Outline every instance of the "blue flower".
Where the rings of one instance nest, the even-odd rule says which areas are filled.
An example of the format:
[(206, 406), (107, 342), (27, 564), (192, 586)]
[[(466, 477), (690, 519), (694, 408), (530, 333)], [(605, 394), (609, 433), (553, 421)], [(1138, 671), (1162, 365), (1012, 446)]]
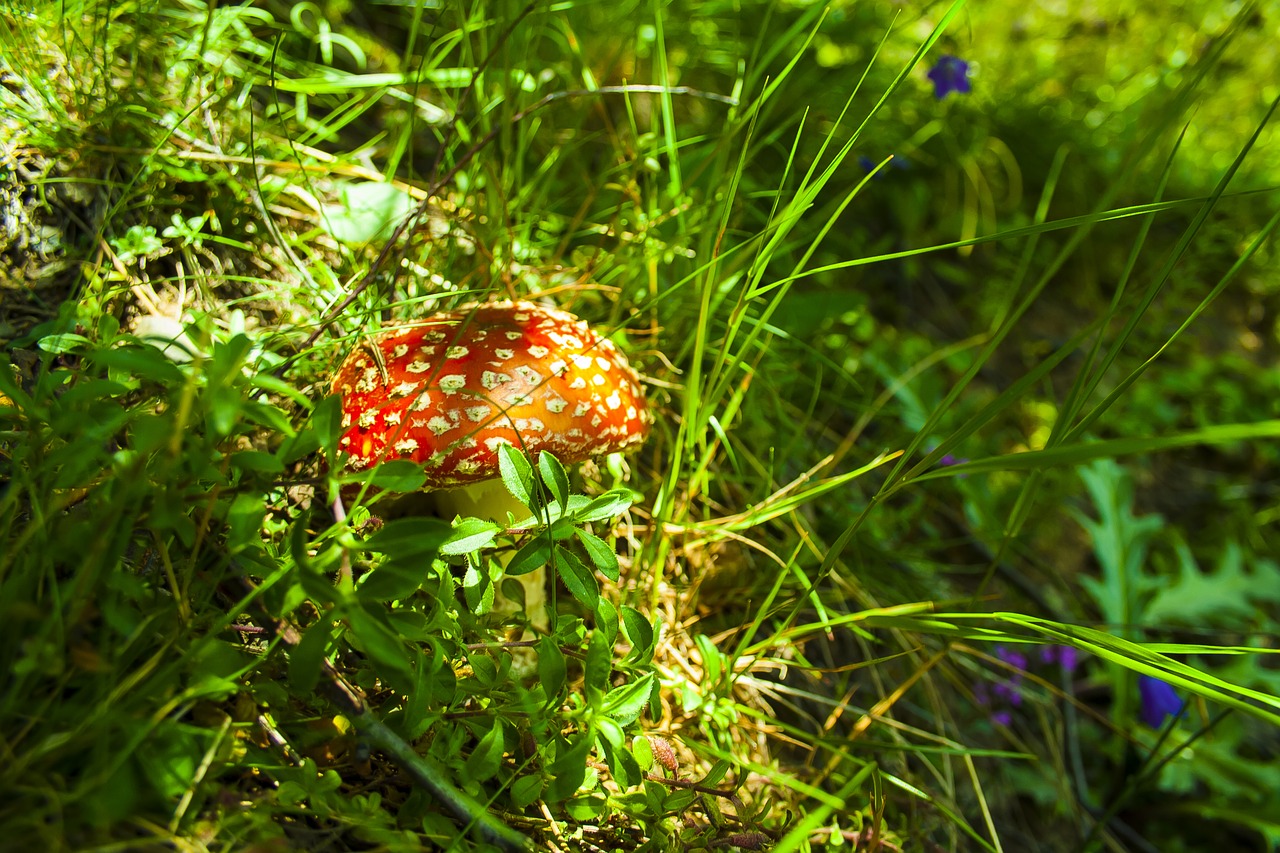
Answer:
[(1141, 675), (1138, 681), (1141, 703), (1140, 715), (1144, 723), (1153, 728), (1157, 729), (1161, 727), (1168, 716), (1176, 717), (1182, 714), (1185, 704), (1179, 697), (1172, 686), (1165, 682), (1149, 675)]
[(939, 100), (944, 99), (949, 93), (968, 94), (971, 90), (969, 79), (970, 63), (952, 55), (943, 55), (927, 73), (928, 78), (934, 83), (935, 97)]

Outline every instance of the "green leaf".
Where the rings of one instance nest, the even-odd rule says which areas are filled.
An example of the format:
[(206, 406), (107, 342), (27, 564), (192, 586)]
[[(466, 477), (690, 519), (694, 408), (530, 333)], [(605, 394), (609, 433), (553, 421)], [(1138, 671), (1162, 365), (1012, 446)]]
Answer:
[(651, 672), (640, 678), (612, 690), (604, 697), (603, 712), (620, 725), (630, 725), (639, 717), (648, 703), (655, 675)]
[(451, 534), (440, 547), (441, 554), (454, 556), (473, 553), (490, 544), (503, 528), (493, 523), (473, 518), (460, 518), (453, 525)]
[(544, 567), (550, 562), (552, 550), (552, 544), (543, 534), (536, 534), (520, 548), (505, 567), (504, 571), (507, 576), (516, 576), (525, 574)]
[(574, 528), (575, 533), (583, 545), (586, 552), (593, 565), (606, 577), (615, 583), (619, 580), (620, 574), (619, 563), (614, 549), (607, 542), (580, 528)]
[(495, 595), (495, 588), (491, 578), (484, 565), (477, 565), (472, 559), (467, 558), (467, 567), (462, 583), (465, 598), (470, 612), (476, 615), (482, 615), (491, 611), (493, 606)]
[(298, 695), (307, 695), (313, 693), (318, 682), (324, 657), (332, 638), (332, 628), (337, 611), (331, 611), (324, 614), (321, 619), (306, 629), (300, 642), (289, 653), (288, 680)]
[(560, 753), (549, 769), (554, 778), (547, 790), (546, 800), (550, 802), (560, 802), (575, 794), (582, 785), (586, 777), (586, 765), (594, 737), (587, 733), (579, 733), (571, 745)]
[(639, 660), (647, 660), (654, 652), (655, 632), (651, 623), (636, 609), (627, 605), (623, 605), (621, 614), (623, 627), (625, 633), (632, 646), (631, 656)]
[(426, 482), (426, 476), (421, 466), (409, 460), (389, 460), (377, 465), (372, 471), (368, 481), (377, 488), (395, 492), (414, 492), (423, 490)]
[(575, 599), (591, 610), (595, 610), (599, 595), (599, 588), (593, 573), (575, 554), (558, 544), (555, 548), (555, 563), (559, 576)]
[(522, 810), (538, 800), (542, 793), (544, 786), (544, 779), (538, 775), (528, 775), (517, 779), (510, 785), (510, 796), (513, 807), (518, 811)]
[(89, 347), (93, 344), (86, 336), (70, 333), (45, 336), (37, 341), (37, 346), (43, 351), (54, 354), (63, 354), (75, 351), (83, 347)]
[(452, 534), (452, 527), (442, 520), (430, 518), (405, 518), (388, 522), (379, 530), (360, 543), (361, 549), (382, 553), (392, 558), (406, 560), (414, 559), (428, 561), (438, 553), (440, 547)]
[(349, 245), (360, 246), (389, 235), (395, 224), (411, 212), (415, 203), (404, 191), (389, 183), (365, 182), (348, 184), (340, 188), (340, 203), (324, 205), (323, 223), (334, 238)]
[(321, 400), (312, 411), (310, 419), (310, 425), (318, 434), (331, 468), (336, 469), (336, 454), (337, 443), (342, 433), (341, 422), (342, 413), (341, 406), (341, 398), (337, 396), (329, 396)]
[(263, 473), (277, 474), (283, 472), (284, 466), (280, 459), (269, 453), (253, 450), (232, 452), (229, 460), (232, 467), (245, 471)]
[(556, 501), (562, 508), (566, 506), (569, 498), (569, 484), (567, 475), (563, 466), (551, 453), (543, 451), (539, 456), (538, 463), (541, 478)]
[(613, 489), (592, 500), (585, 506), (574, 513), (575, 520), (580, 523), (610, 520), (625, 512), (631, 505), (633, 501), (633, 494), (627, 489)]
[(493, 726), (482, 738), (466, 762), (462, 776), (469, 781), (480, 782), (487, 780), (496, 774), (500, 766), (504, 745), (503, 725), (500, 718), (495, 718)]
[(1259, 604), (1280, 601), (1280, 571), (1274, 563), (1265, 560), (1255, 561), (1252, 571), (1246, 571), (1242, 549), (1234, 540), (1226, 545), (1213, 572), (1201, 572), (1188, 546), (1180, 540), (1176, 547), (1180, 571), (1177, 581), (1164, 584), (1143, 611), (1143, 623), (1159, 627), (1174, 623), (1199, 627), (1214, 626), (1243, 626), (1262, 609)]
[(615, 643), (618, 634), (619, 626), (618, 613), (616, 608), (608, 598), (601, 596), (595, 611), (596, 630), (605, 636), (611, 646)]
[(384, 602), (405, 599), (418, 590), (425, 578), (429, 565), (426, 561), (418, 559), (408, 561), (388, 560), (361, 578), (357, 591), (362, 601), (373, 602)]
[(536, 492), (532, 467), (525, 456), (516, 448), (510, 445), (501, 445), (498, 450), (500, 472), (505, 488), (520, 502), (532, 510), (537, 510), (539, 503), (534, 496)]
[(389, 682), (394, 689), (407, 693), (412, 689), (413, 679), (409, 661), (410, 657), (400, 638), (371, 613), (358, 606), (345, 608), (344, 615), (350, 627), (349, 637), (366, 655), (372, 662), (377, 673)]
[(593, 632), (588, 644), (584, 669), (584, 690), (589, 704), (593, 707), (598, 708), (608, 686), (612, 671), (612, 646), (607, 637), (598, 632)]
[(551, 637), (543, 637), (538, 642), (537, 646), (539, 679), (549, 703), (558, 704), (558, 698), (566, 680), (566, 664), (564, 655), (556, 641)]

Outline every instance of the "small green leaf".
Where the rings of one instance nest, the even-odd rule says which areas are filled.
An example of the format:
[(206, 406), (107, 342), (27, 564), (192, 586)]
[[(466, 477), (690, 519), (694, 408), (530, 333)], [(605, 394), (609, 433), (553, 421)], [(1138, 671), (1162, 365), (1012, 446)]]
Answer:
[(376, 488), (397, 492), (414, 492), (422, 490), (427, 479), (420, 465), (409, 460), (390, 460), (382, 463), (374, 468), (369, 482)]
[(344, 185), (339, 190), (340, 204), (324, 204), (324, 224), (334, 238), (349, 245), (360, 246), (379, 238), (385, 238), (397, 222), (413, 210), (414, 202), (403, 190), (392, 184), (379, 182), (363, 182)]
[(337, 396), (329, 396), (320, 401), (312, 411), (310, 421), (312, 428), (318, 433), (320, 440), (332, 467), (336, 467), (336, 447), (342, 431), (341, 424), (341, 398)]
[(442, 520), (427, 518), (404, 518), (385, 523), (381, 529), (370, 536), (359, 546), (365, 550), (382, 553), (392, 558), (408, 560), (413, 559), (428, 561), (438, 553), (440, 546), (452, 535), (452, 527)]
[(566, 678), (566, 664), (564, 655), (559, 646), (552, 637), (544, 637), (538, 641), (537, 647), (539, 680), (549, 701), (558, 703), (558, 699)]
[(603, 712), (620, 725), (630, 725), (640, 716), (648, 702), (655, 675), (651, 672), (640, 678), (612, 690), (604, 697)]
[(362, 577), (358, 589), (358, 594), (362, 601), (373, 602), (384, 602), (405, 599), (418, 590), (426, 576), (429, 565), (420, 558), (409, 561), (389, 560)]
[(371, 660), (378, 674), (389, 682), (394, 689), (407, 693), (412, 687), (413, 679), (409, 661), (410, 657), (400, 638), (371, 613), (358, 606), (344, 609), (345, 617), (350, 627), (349, 636)]
[(229, 460), (232, 467), (245, 471), (276, 474), (283, 472), (284, 466), (280, 459), (271, 454), (262, 451), (249, 450), (232, 453)]
[(501, 445), (498, 450), (500, 473), (505, 487), (517, 500), (532, 510), (536, 510), (538, 506), (535, 496), (534, 476), (532, 468), (526, 457), (516, 448), (510, 445)]
[(562, 464), (550, 452), (543, 452), (539, 455), (538, 462), (539, 470), (542, 480), (561, 508), (566, 507), (569, 496), (569, 484), (567, 475)]
[(462, 584), (467, 605), (471, 612), (476, 615), (482, 615), (492, 610), (495, 594), (495, 589), (491, 578), (483, 565), (477, 566), (473, 559), (467, 558), (467, 570), (464, 575)]
[(542, 793), (544, 786), (544, 779), (538, 775), (529, 775), (517, 779), (510, 785), (510, 796), (513, 807), (518, 811), (525, 808), (538, 800)]
[(592, 564), (606, 577), (615, 583), (619, 580), (620, 574), (619, 563), (614, 549), (607, 542), (580, 528), (574, 528), (574, 532), (582, 543)]
[(596, 630), (605, 636), (611, 646), (615, 643), (618, 634), (619, 626), (618, 613), (616, 608), (608, 598), (601, 596), (595, 611)]
[(476, 552), (492, 542), (502, 528), (495, 524), (473, 518), (460, 518), (454, 524), (450, 535), (440, 548), (441, 554), (454, 556)]
[(292, 649), (289, 655), (288, 679), (298, 695), (307, 695), (313, 693), (320, 676), (322, 663), (329, 644), (332, 639), (332, 628), (335, 612), (331, 611), (314, 624), (307, 628), (297, 646)]
[(623, 605), (621, 614), (624, 631), (632, 646), (631, 656), (639, 660), (647, 660), (652, 654), (654, 650), (655, 632), (651, 623), (636, 609), (627, 605)]
[(613, 489), (592, 500), (585, 506), (575, 512), (574, 517), (580, 523), (609, 520), (620, 515), (630, 507), (633, 501), (633, 494), (627, 489)]
[(91, 346), (91, 342), (88, 338), (81, 335), (68, 333), (45, 336), (36, 343), (41, 350), (54, 354), (63, 354), (72, 352), (82, 347)]
[(584, 688), (588, 702), (593, 707), (599, 707), (612, 673), (612, 645), (605, 636), (598, 632), (593, 632), (588, 644), (584, 669)]
[(498, 771), (503, 753), (504, 741), (503, 726), (500, 718), (495, 718), (493, 726), (482, 738), (467, 760), (462, 776), (469, 781), (482, 782), (494, 776)]
[(548, 788), (545, 800), (555, 803), (564, 800), (576, 793), (586, 778), (586, 765), (594, 737), (587, 733), (579, 733), (574, 743), (560, 753), (549, 769), (555, 777)]
[(546, 566), (551, 558), (552, 545), (544, 535), (536, 534), (519, 549), (506, 566), (504, 571), (507, 576), (515, 576), (522, 575)]
[(595, 609), (599, 596), (599, 586), (593, 573), (575, 554), (558, 544), (555, 548), (555, 564), (559, 575), (574, 598), (591, 610)]

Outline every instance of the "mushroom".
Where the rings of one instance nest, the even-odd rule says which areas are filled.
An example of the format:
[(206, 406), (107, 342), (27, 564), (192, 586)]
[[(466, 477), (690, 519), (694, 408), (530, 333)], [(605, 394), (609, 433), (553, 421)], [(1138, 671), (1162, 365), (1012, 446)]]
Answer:
[[(406, 459), (423, 465), (429, 489), (438, 490), (436, 506), (444, 515), (468, 514), (505, 524), (508, 511), (520, 519), (528, 511), (507, 493), (499, 477), (499, 446), (521, 447), (534, 463), (541, 451), (550, 451), (565, 465), (635, 447), (644, 441), (652, 421), (636, 373), (615, 346), (570, 313), (522, 300), (472, 304), (388, 328), (362, 341), (348, 356), (333, 379), (332, 392), (342, 397), (342, 434), (338, 442), (350, 469), (361, 470), (390, 459)], [(526, 611), (533, 626), (546, 629), (544, 570), (518, 577), (525, 589)]]

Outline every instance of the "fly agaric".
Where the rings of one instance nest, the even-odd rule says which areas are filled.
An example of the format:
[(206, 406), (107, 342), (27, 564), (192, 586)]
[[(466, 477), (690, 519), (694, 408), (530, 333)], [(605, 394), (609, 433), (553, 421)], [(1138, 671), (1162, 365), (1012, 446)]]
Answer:
[[(463, 513), (505, 522), (508, 510), (518, 517), (528, 512), (508, 495), (499, 478), (498, 448), (505, 444), (521, 448), (534, 461), (545, 449), (567, 464), (632, 448), (644, 441), (652, 421), (636, 373), (610, 340), (601, 337), (573, 314), (522, 300), (469, 305), (389, 328), (361, 342), (348, 356), (333, 379), (332, 392), (342, 397), (342, 435), (338, 443), (353, 470), (362, 470), (385, 460), (406, 459), (423, 465), (429, 489), (454, 489), (436, 504), (449, 515)], [(542, 569), (519, 578), (525, 588), (526, 610), (534, 624), (544, 628), (545, 578)]]

